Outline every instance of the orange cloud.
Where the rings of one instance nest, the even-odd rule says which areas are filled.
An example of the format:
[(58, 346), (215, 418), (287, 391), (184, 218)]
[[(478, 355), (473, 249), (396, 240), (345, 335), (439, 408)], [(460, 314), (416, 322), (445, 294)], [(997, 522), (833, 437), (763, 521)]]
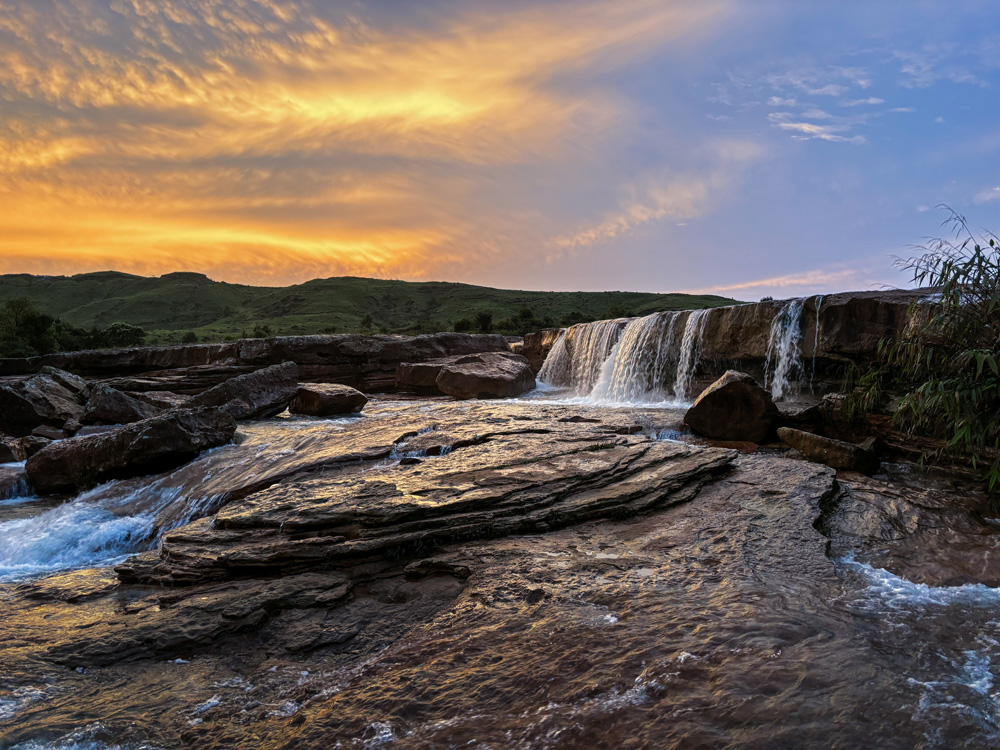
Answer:
[[(624, 66), (658, 49), (690, 43), (693, 34), (712, 28), (730, 7), (727, 0), (698, 3), (632, 0), (468, 10), (432, 25), (332, 17), (322, 3), (249, 0), (235, 3), (134, 0), (55, 0), (46, 8), (0, 3), (0, 201), (0, 271), (70, 272), (110, 267), (144, 273), (199, 269), (221, 278), (282, 282), (334, 274), (457, 277), (480, 274), (499, 258), (522, 258), (567, 230), (519, 196), (513, 169), (576, 170), (582, 152), (600, 161), (599, 144), (606, 133), (629, 126), (630, 104), (612, 89), (582, 74)], [(640, 222), (671, 214), (655, 206)], [(596, 233), (628, 231), (629, 221)]]

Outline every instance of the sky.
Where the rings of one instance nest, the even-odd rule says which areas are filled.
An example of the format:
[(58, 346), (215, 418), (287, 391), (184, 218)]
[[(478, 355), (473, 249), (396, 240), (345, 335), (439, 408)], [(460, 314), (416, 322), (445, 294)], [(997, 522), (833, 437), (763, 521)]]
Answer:
[(949, 233), (944, 205), (966, 217), (971, 228), (1000, 232), (1000, 12), (996, 0), (640, 0), (549, 2), (353, 2), (254, 0), (0, 0), (0, 273), (70, 274), (111, 269), (149, 276), (184, 270), (238, 283), (284, 285), (329, 276), (458, 281), (505, 288), (717, 293), (744, 300), (909, 285), (892, 259), (914, 255), (916, 245)]

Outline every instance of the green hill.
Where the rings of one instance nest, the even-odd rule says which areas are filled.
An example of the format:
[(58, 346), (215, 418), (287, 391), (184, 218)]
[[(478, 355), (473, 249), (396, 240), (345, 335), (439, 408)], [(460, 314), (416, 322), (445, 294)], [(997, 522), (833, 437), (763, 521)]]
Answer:
[[(369, 331), (410, 333), (449, 330), (470, 326), (478, 313), (490, 313), (498, 330), (548, 325), (562, 325), (610, 317), (641, 315), (656, 311), (705, 308), (735, 303), (720, 296), (623, 292), (544, 292), (504, 290), (457, 283), (391, 281), (349, 277), (319, 279), (288, 287), (257, 287), (213, 281), (202, 274), (182, 272), (151, 278), (110, 271), (69, 276), (0, 275), (0, 302), (28, 296), (42, 311), (80, 328), (103, 327), (118, 321), (140, 326), (150, 334), (150, 343), (171, 343), (193, 333), (200, 340), (220, 340), (252, 334), (256, 326), (267, 326), (274, 335)], [(517, 326), (501, 325), (520, 313)]]

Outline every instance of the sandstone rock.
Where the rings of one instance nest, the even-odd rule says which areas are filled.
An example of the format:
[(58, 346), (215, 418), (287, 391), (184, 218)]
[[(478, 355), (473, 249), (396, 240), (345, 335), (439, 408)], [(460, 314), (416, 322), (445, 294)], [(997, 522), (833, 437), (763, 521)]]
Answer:
[(770, 394), (758, 385), (750, 375), (730, 370), (703, 392), (686, 413), (684, 421), (693, 431), (705, 437), (722, 440), (761, 442), (767, 435), (778, 412)]
[(191, 407), (213, 406), (220, 408), (237, 420), (265, 418), (281, 413), (298, 393), (298, 366), (293, 362), (286, 362), (278, 365), (273, 365), (251, 373), (237, 376), (194, 397), (187, 404)]
[(147, 391), (145, 392), (136, 392), (128, 393), (127, 395), (151, 405), (159, 409), (166, 410), (185, 407), (191, 396), (182, 395), (168, 391)]
[(364, 394), (349, 386), (330, 384), (312, 384), (304, 386), (300, 386), (296, 395), (289, 406), (289, 412), (296, 414), (322, 417), (349, 414), (361, 411), (369, 399)]
[[(733, 461), (735, 452), (652, 440), (641, 436), (611, 436), (598, 425), (563, 425), (557, 434), (530, 428), (515, 433), (497, 432), (475, 450), (455, 449), (444, 457), (425, 460), (418, 471), (398, 465), (373, 474), (345, 475), (340, 471), (318, 472), (274, 485), (224, 506), (214, 519), (207, 517), (165, 534), (160, 551), (137, 556), (116, 567), (123, 581), (187, 585), (234, 577), (300, 570), (317, 565), (332, 567), (394, 558), (409, 549), (422, 550), (441, 542), (539, 532), (597, 518), (623, 518), (690, 499), (700, 486)], [(441, 440), (429, 432), (419, 437)]]
[(68, 420), (82, 418), (86, 396), (86, 384), (80, 378), (46, 367), (46, 372), (36, 375), (21, 383), (0, 386), (0, 430), (14, 436), (24, 436), (30, 434), (32, 430), (43, 425), (60, 428)]
[(126, 424), (150, 418), (158, 414), (161, 410), (148, 403), (140, 401), (104, 384), (98, 384), (92, 389), (82, 421), (88, 424)]
[(22, 456), (22, 460), (29, 458), (52, 443), (51, 439), (45, 437), (34, 435), (22, 437), (18, 442)]
[(229, 442), (235, 433), (235, 423), (230, 416), (214, 408), (202, 408), (170, 413), (127, 425), (102, 434), (73, 438), (48, 445), (27, 460), (26, 469), (33, 486), (41, 493), (79, 490), (109, 479), (137, 476), (158, 472), (184, 463), (205, 449)]
[(778, 428), (778, 437), (793, 447), (807, 459), (828, 465), (833, 468), (856, 471), (866, 474), (873, 474), (879, 468), (879, 461), (875, 453), (860, 446), (788, 427)]
[(411, 363), (401, 363), (397, 366), (395, 376), (395, 387), (397, 391), (408, 392), (426, 395), (441, 393), (436, 384), (437, 377), (445, 360), (436, 359), (425, 362)]
[(444, 393), (461, 399), (476, 398), (507, 398), (519, 396), (535, 387), (535, 378), (527, 359), (512, 353), (495, 352), (463, 357), (443, 365), (435, 381), (438, 388)]
[(0, 464), (7, 463), (15, 463), (23, 460), (23, 453), (18, 441), (11, 439), (5, 438), (0, 440)]
[(536, 374), (540, 371), (549, 352), (563, 330), (558, 327), (525, 334), (523, 344), (519, 353), (526, 357)]
[(62, 429), (46, 425), (42, 425), (33, 429), (30, 436), (42, 438), (48, 440), (61, 440), (67, 437), (67, 433)]

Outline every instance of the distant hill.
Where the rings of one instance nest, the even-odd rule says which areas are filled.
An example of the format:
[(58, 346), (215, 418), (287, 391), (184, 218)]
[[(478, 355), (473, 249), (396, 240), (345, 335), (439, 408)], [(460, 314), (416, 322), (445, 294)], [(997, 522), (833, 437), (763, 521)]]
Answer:
[(0, 275), (0, 301), (27, 296), (45, 312), (77, 327), (99, 329), (118, 321), (140, 326), (150, 334), (150, 343), (172, 343), (184, 337), (215, 341), (252, 334), (256, 326), (267, 326), (274, 335), (369, 331), (407, 333), (454, 330), (473, 325), (477, 313), (491, 313), (495, 325), (518, 315), (532, 326), (563, 325), (611, 317), (643, 315), (656, 311), (704, 308), (732, 304), (736, 301), (720, 296), (623, 292), (544, 292), (505, 290), (448, 282), (408, 282), (349, 277), (319, 279), (288, 287), (258, 287), (214, 281), (199, 273), (178, 272), (151, 278), (110, 271), (68, 276)]

